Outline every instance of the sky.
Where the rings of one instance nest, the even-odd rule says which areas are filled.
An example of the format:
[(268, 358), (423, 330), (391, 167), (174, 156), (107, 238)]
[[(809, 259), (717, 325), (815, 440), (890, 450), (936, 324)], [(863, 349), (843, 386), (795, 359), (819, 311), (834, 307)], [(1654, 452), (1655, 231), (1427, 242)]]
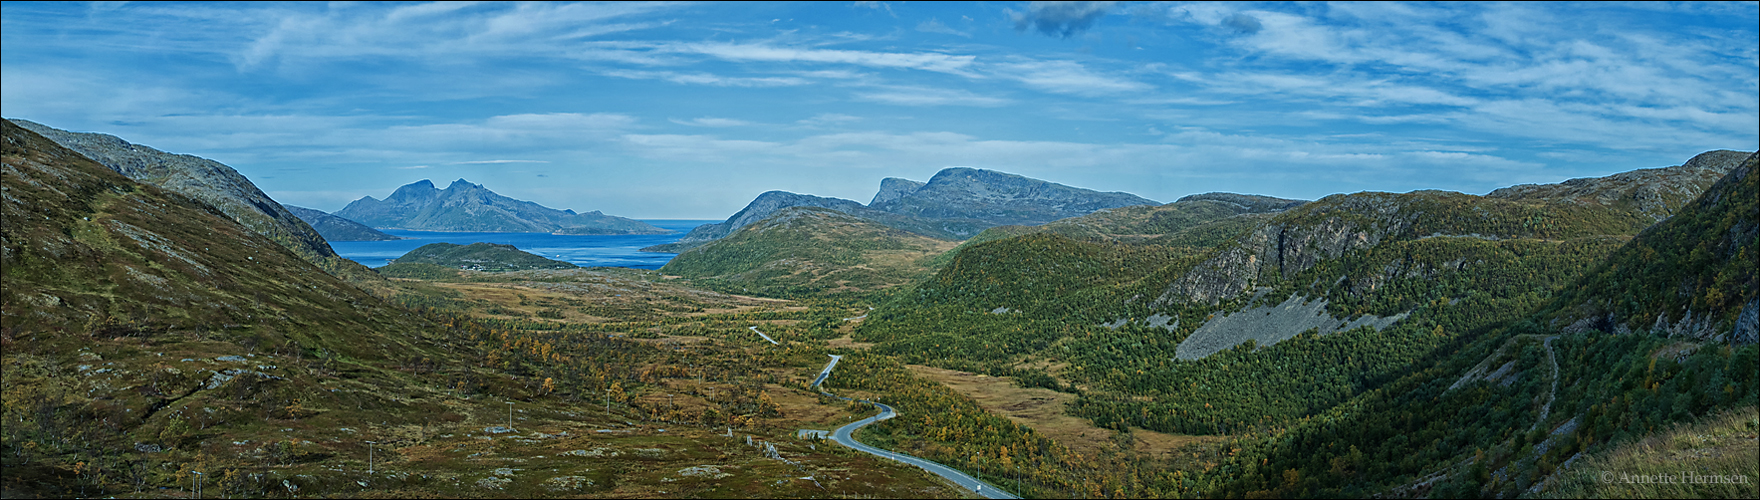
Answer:
[(869, 202), (885, 176), (925, 181), (945, 167), (964, 166), (997, 170), (1099, 191), (1124, 191), (1161, 202), (1213, 190), (1313, 200), (1334, 193), (1436, 189), (1482, 194), (1499, 187), (1677, 165), (1708, 149), (1760, 149), (1760, 7), (1755, 3), (1341, 3), (1337, 4), (1113, 2), (931, 3), (239, 3), (0, 3), (0, 114), (68, 130), (105, 133), (162, 150), (211, 158), (232, 166), (281, 203), (333, 211), (362, 196), (384, 197), (401, 185), (429, 178), (442, 187), (461, 177), (502, 194), (549, 206), (638, 218), (724, 219), (769, 189)]

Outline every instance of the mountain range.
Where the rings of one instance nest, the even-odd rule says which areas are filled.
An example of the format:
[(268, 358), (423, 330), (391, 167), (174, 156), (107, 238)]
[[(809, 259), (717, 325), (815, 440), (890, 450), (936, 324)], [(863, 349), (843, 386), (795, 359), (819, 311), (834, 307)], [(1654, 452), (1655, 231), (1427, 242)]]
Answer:
[(546, 232), (558, 234), (668, 234), (672, 232), (636, 220), (606, 215), (598, 211), (578, 214), (572, 210), (556, 210), (532, 202), (517, 200), (494, 193), (483, 186), (459, 178), (442, 191), (427, 179), (402, 186), (382, 201), (369, 196), (352, 202), (333, 214), (371, 227), (426, 231), (484, 232)]
[(879, 191), (868, 205), (849, 200), (777, 191), (764, 192), (724, 222), (699, 226), (674, 243), (647, 247), (643, 251), (680, 252), (729, 235), (740, 228), (763, 219), (784, 208), (805, 206), (826, 208), (919, 235), (946, 240), (963, 240), (987, 228), (1010, 224), (1041, 224), (1102, 209), (1159, 203), (1126, 193), (1093, 191), (991, 170), (956, 167), (941, 170), (926, 183), (897, 178), (883, 178)]

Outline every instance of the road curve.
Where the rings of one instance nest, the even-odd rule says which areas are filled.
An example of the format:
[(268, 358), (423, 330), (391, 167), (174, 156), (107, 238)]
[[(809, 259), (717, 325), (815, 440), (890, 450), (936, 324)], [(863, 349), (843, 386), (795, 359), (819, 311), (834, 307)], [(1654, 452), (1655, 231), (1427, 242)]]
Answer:
[[(859, 401), (872, 404), (882, 411), (878, 414), (837, 428), (830, 436), (834, 441), (844, 446), (863, 452), (917, 466), (951, 481), (958, 485), (986, 498), (997, 499), (1017, 499), (1018, 497), (991, 484), (977, 479), (960, 471), (936, 462), (863, 444), (853, 438), (853, 433), (863, 427), (879, 421), (896, 417), (897, 413), (890, 405), (864, 400)], [(852, 399), (834, 395), (819, 387), (841, 356), (833, 356), (833, 359), (811, 387), (828, 396), (847, 401)]]

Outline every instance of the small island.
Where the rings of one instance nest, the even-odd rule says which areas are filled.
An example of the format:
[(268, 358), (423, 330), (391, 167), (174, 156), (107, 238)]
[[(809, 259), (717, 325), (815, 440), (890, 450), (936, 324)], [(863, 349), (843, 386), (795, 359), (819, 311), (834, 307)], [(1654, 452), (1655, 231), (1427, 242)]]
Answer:
[(382, 274), (389, 272), (394, 275), (401, 267), (417, 267), (440, 266), (446, 268), (493, 272), (544, 269), (567, 269), (578, 268), (575, 264), (545, 258), (519, 249), (511, 245), (478, 242), (468, 245), (460, 245), (449, 243), (434, 243), (414, 249), (380, 270)]

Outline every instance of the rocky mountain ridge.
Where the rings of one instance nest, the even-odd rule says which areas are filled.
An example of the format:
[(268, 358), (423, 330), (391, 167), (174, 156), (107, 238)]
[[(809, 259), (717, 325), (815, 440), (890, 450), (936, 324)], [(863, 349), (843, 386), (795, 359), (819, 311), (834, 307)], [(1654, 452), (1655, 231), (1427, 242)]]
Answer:
[(482, 186), (459, 178), (442, 191), (428, 179), (401, 186), (383, 201), (369, 196), (356, 200), (334, 214), (372, 227), (428, 231), (487, 232), (549, 232), (563, 234), (667, 234), (672, 232), (636, 220), (606, 215), (598, 211), (578, 214), (572, 210), (556, 210), (532, 202), (513, 199), (493, 192)]
[(265, 194), (235, 169), (219, 162), (195, 156), (170, 153), (130, 142), (107, 134), (69, 132), (26, 120), (11, 120), (16, 124), (97, 162), (129, 178), (188, 196), (214, 206), (229, 218), (317, 263), (340, 259), (320, 234), (289, 210)]
[(314, 209), (289, 205), (284, 205), (289, 211), (312, 227), (316, 231), (327, 241), (385, 241), (398, 240), (403, 238), (378, 231), (357, 222)]

